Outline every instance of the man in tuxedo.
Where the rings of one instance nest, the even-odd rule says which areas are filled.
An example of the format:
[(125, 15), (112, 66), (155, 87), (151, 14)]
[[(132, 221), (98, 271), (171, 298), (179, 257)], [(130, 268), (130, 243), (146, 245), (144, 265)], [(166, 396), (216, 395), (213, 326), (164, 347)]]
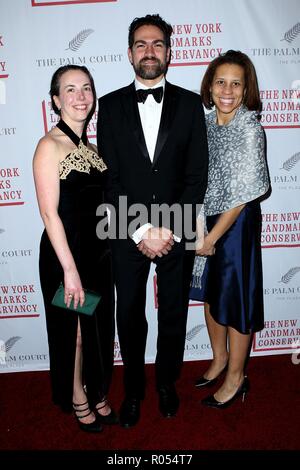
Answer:
[[(164, 417), (170, 417), (176, 414), (180, 402), (174, 385), (179, 376), (184, 353), (189, 290), (195, 251), (186, 249), (187, 238), (185, 232), (195, 226), (196, 214), (196, 204), (202, 204), (207, 184), (207, 166), (208, 156), (204, 112), (199, 95), (171, 84), (164, 79), (171, 54), (170, 45), (172, 27), (157, 14), (134, 19), (129, 28), (129, 41), (128, 56), (135, 72), (134, 82), (99, 99), (99, 114), (97, 135), (99, 152), (108, 166), (106, 191), (106, 201), (113, 209), (111, 216), (117, 215), (119, 236), (111, 238), (112, 253), (117, 295), (117, 325), (124, 370), (125, 397), (120, 410), (120, 424), (125, 427), (133, 426), (138, 422), (140, 414), (140, 401), (144, 398), (145, 390), (144, 360), (147, 335), (147, 323), (145, 313), (147, 280), (152, 260), (156, 265), (158, 300), (158, 330), (156, 364), (156, 384), (159, 397), (159, 408)], [(178, 215), (157, 219), (157, 208), (163, 204), (168, 208), (177, 203), (181, 210), (182, 220), (178, 222)], [(183, 222), (183, 210), (191, 208), (192, 217), (188, 227)], [(135, 226), (131, 208), (140, 207), (138, 221)], [(121, 199), (126, 197), (128, 213)], [(126, 236), (120, 236), (124, 231), (124, 223)], [(179, 233), (175, 233), (174, 226)]]

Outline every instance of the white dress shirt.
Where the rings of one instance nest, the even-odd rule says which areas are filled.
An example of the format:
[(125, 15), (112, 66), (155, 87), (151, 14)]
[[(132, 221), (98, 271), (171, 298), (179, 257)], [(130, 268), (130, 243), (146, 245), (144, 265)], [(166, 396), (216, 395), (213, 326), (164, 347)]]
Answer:
[[(145, 103), (138, 103), (138, 105), (143, 131), (147, 148), (151, 162), (153, 162), (154, 155), (158, 133), (161, 117), (162, 108), (163, 104), (164, 96), (161, 102), (158, 104), (151, 93), (146, 99)], [(147, 223), (143, 225), (132, 234), (132, 238), (136, 244), (140, 243), (144, 234), (149, 228), (153, 227), (153, 224)], [(136, 89), (147, 89), (150, 87), (147, 87), (136, 79), (135, 80), (135, 85)], [(161, 86), (165, 87), (165, 77), (161, 81), (151, 88), (157, 88)]]
[[(143, 104), (141, 101), (138, 105), (142, 126), (147, 148), (151, 162), (153, 162), (154, 155), (157, 139), (160, 122), (163, 103), (163, 100), (158, 104), (151, 93)], [(141, 89), (146, 89), (150, 88), (144, 85), (136, 80), (135, 79), (135, 84), (136, 90)], [(165, 87), (165, 79), (163, 78), (160, 82), (151, 88), (157, 88), (161, 86)]]
[[(163, 104), (164, 96), (161, 102), (158, 104), (151, 93), (144, 103), (138, 103), (139, 110), (142, 126), (147, 148), (152, 163), (153, 161), (160, 123)], [(141, 242), (143, 236), (147, 230), (154, 225), (147, 223), (143, 225), (132, 234), (133, 241), (137, 244)], [(136, 90), (141, 89), (147, 89), (150, 87), (147, 87), (136, 79), (135, 80), (135, 84)], [(161, 86), (165, 89), (165, 77), (161, 81), (151, 88), (157, 88)], [(173, 234), (173, 240), (179, 243), (182, 239)]]

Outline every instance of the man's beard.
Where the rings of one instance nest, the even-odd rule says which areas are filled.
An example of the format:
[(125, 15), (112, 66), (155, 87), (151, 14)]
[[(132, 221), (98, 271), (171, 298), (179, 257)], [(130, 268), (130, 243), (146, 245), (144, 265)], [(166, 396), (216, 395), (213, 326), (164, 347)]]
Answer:
[(133, 64), (134, 72), (135, 70), (136, 75), (144, 79), (155, 79), (160, 76), (165, 74), (167, 70), (167, 66), (166, 62), (162, 62), (157, 59), (155, 59), (156, 60), (156, 64), (146, 65), (143, 63), (148, 60), (155, 60), (149, 57), (144, 59), (137, 64)]

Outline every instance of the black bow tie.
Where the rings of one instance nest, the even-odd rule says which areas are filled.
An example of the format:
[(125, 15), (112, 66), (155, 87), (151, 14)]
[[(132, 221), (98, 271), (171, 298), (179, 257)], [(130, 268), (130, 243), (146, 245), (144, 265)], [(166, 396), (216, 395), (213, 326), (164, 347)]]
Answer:
[(163, 95), (163, 86), (157, 88), (141, 89), (136, 90), (137, 100), (139, 102), (145, 103), (146, 100), (149, 94), (152, 94), (157, 103), (160, 103), (162, 99)]

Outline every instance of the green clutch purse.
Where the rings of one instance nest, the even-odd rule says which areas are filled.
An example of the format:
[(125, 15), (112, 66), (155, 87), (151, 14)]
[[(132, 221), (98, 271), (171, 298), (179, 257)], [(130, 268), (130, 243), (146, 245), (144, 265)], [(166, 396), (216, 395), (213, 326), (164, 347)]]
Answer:
[(100, 295), (88, 289), (84, 289), (85, 293), (85, 300), (83, 306), (78, 305), (76, 309), (74, 307), (74, 302), (72, 298), (69, 309), (64, 301), (64, 287), (61, 283), (55, 294), (52, 300), (52, 305), (77, 312), (77, 313), (81, 313), (89, 315), (93, 314), (97, 306), (100, 301), (101, 297)]

